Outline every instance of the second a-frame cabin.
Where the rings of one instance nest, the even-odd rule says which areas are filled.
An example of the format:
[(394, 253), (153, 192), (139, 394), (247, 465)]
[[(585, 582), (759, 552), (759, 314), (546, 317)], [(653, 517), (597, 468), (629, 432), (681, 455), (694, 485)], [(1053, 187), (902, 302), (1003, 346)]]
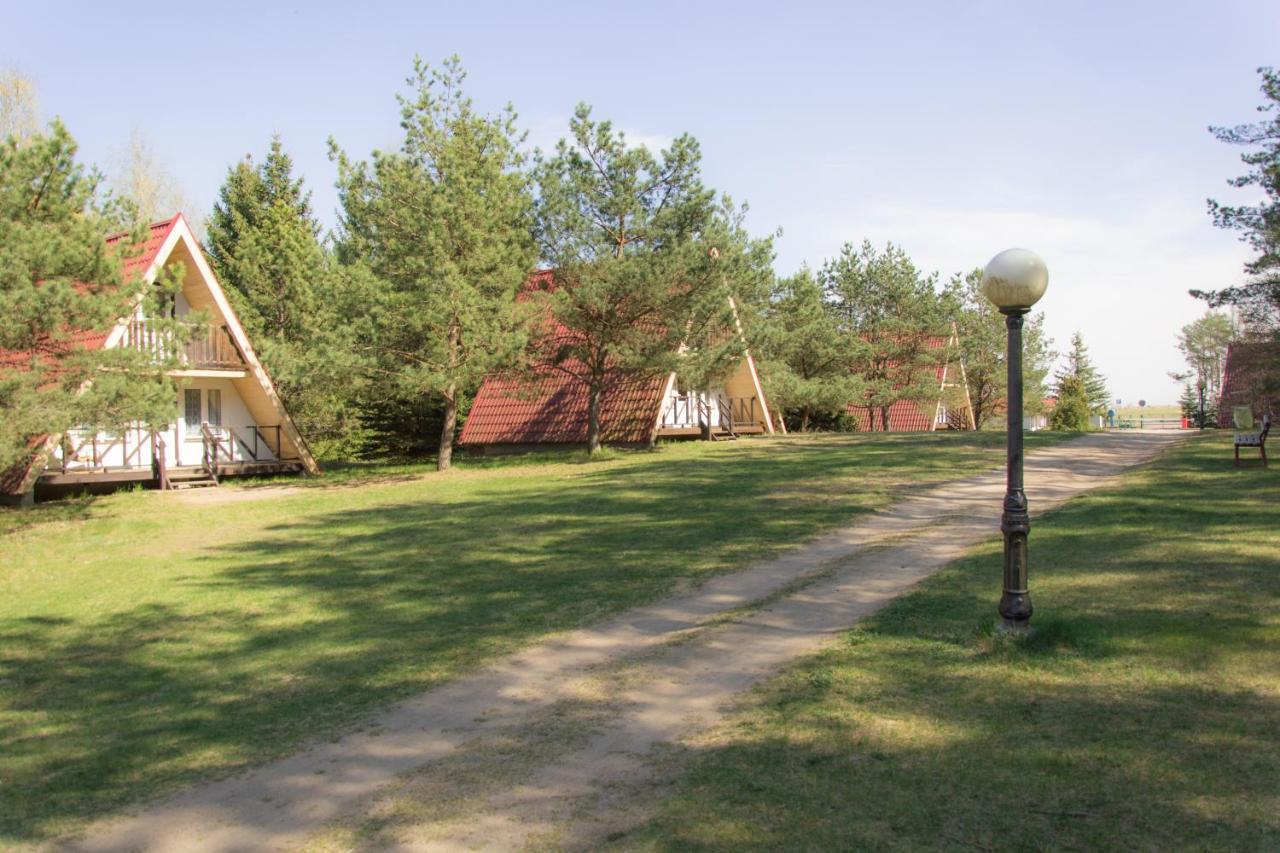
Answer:
[[(754, 360), (749, 350), (722, 383), (706, 388), (680, 388), (675, 373), (647, 376), (618, 376), (606, 384), (601, 403), (601, 442), (616, 446), (644, 446), (660, 439), (695, 438), (734, 438), (741, 435), (774, 434), (775, 427)], [(557, 446), (586, 446), (588, 425), (588, 386), (562, 366), (546, 361), (521, 374), (496, 373), (486, 378), (476, 395), (459, 438), (459, 445), (476, 454), (514, 452)], [(546, 287), (550, 279), (547, 271), (533, 274), (525, 285), (527, 291)], [(572, 331), (560, 328), (546, 334), (572, 335)]]
[(892, 403), (886, 412), (858, 401), (851, 401), (845, 409), (853, 432), (913, 432), (957, 429), (962, 430), (974, 429), (974, 420), (964, 363), (960, 353), (958, 334), (954, 327), (948, 335), (931, 335), (921, 339), (922, 346), (933, 355), (932, 364), (922, 369), (932, 374), (927, 380), (932, 390), (928, 398), (917, 400), (899, 400)]
[[(0, 475), (0, 495), (29, 500), (38, 492), (50, 493), (116, 483), (147, 483), (163, 489), (195, 485), (216, 485), (220, 477), (259, 473), (318, 472), (317, 465), (278, 395), (184, 216), (153, 224), (137, 255), (124, 261), (127, 275), (139, 275), (152, 284), (166, 267), (182, 264), (182, 285), (169, 309), (178, 322), (191, 311), (200, 311), (207, 320), (207, 330), (188, 343), (179, 355), (180, 366), (171, 372), (177, 386), (173, 422), (165, 429), (152, 431), (138, 425), (114, 435), (80, 427), (59, 435), (33, 436), (31, 461)], [(164, 346), (140, 304), (112, 328), (77, 336), (85, 347), (131, 347), (149, 350)]]

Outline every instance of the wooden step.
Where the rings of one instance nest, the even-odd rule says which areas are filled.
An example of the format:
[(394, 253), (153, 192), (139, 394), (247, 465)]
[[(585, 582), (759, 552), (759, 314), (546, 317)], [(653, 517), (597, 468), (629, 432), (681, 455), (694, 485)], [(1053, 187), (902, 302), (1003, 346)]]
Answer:
[(201, 488), (217, 487), (218, 483), (209, 477), (204, 479), (174, 480), (169, 481), (171, 490), (183, 490)]
[(169, 487), (174, 490), (179, 490), (216, 487), (219, 483), (202, 467), (185, 466), (170, 469), (168, 473)]

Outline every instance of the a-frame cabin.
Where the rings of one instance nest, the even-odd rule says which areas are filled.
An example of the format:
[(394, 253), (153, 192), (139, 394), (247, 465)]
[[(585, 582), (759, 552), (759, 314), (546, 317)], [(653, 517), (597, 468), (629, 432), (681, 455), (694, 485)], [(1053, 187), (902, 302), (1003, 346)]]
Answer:
[[(616, 376), (606, 383), (601, 402), (601, 442), (616, 446), (644, 446), (658, 440), (705, 437), (716, 439), (776, 432), (753, 357), (748, 350), (722, 383), (706, 388), (679, 388), (676, 374)], [(485, 379), (472, 404), (458, 442), (474, 454), (517, 452), (549, 447), (586, 445), (588, 426), (588, 387), (562, 366), (546, 361), (521, 374), (495, 373)], [(551, 279), (547, 271), (533, 273), (525, 285), (526, 293), (549, 286)], [(575, 333), (558, 325), (544, 332), (549, 338), (571, 336)]]
[(887, 427), (879, 410), (859, 401), (852, 401), (845, 408), (854, 432), (913, 432), (947, 430), (969, 430), (975, 427), (964, 361), (960, 354), (958, 333), (954, 326), (948, 335), (932, 335), (922, 338), (923, 345), (934, 357), (934, 364), (924, 369), (931, 373), (936, 393), (923, 400), (898, 400), (888, 407), (888, 422)]
[[(64, 434), (33, 437), (30, 462), (0, 475), (0, 495), (28, 502), (38, 493), (48, 494), (120, 483), (151, 483), (162, 489), (193, 485), (215, 485), (221, 477), (258, 473), (318, 472), (318, 467), (281, 400), (185, 218), (180, 213), (169, 220), (153, 224), (137, 255), (125, 260), (126, 274), (139, 275), (150, 285), (170, 265), (183, 265), (181, 288), (172, 302), (173, 317), (179, 321), (191, 311), (201, 311), (208, 320), (208, 330), (187, 344), (180, 354), (181, 367), (170, 372), (177, 382), (173, 422), (164, 430), (149, 431), (139, 424), (115, 435), (78, 427)], [(83, 346), (152, 348), (163, 346), (140, 304), (108, 330), (80, 335)]]

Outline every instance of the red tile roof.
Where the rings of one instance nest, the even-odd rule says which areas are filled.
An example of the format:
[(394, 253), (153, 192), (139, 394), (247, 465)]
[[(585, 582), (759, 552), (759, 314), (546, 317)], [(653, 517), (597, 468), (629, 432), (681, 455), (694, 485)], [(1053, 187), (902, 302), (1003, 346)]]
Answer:
[[(143, 275), (154, 261), (165, 240), (182, 216), (181, 212), (169, 220), (155, 223), (149, 226), (148, 233), (137, 247), (138, 251), (122, 261), (122, 268), (126, 278), (136, 275)], [(79, 330), (71, 332), (65, 340), (61, 340), (51, 347), (52, 352), (39, 354), (56, 358), (58, 354), (77, 349), (97, 349), (102, 347), (109, 336), (111, 329), (99, 330)], [(0, 367), (21, 368), (29, 361), (33, 353), (0, 349)], [(121, 242), (128, 234), (118, 233), (106, 237), (107, 244), (113, 246)]]
[[(529, 374), (494, 374), (485, 379), (472, 405), (459, 438), (459, 445), (514, 444), (579, 444), (587, 441), (588, 411), (588, 386), (576, 376), (584, 372), (581, 364), (573, 360), (555, 364), (555, 355), (562, 345), (572, 342), (579, 333), (548, 317), (540, 338), (534, 342), (536, 364)], [(601, 399), (601, 440), (606, 443), (641, 443), (649, 440), (658, 416), (666, 377), (615, 373), (608, 375)], [(519, 297), (522, 302), (555, 286), (552, 271), (542, 270), (530, 274)]]
[[(889, 406), (889, 432), (929, 431), (934, 429), (937, 402), (941, 399), (942, 385), (949, 361), (936, 365), (934, 370), (938, 389), (938, 398), (923, 404), (905, 400), (897, 401)], [(854, 432), (873, 432), (884, 431), (880, 409), (852, 402), (846, 408), (846, 413), (854, 419)], [(925, 341), (930, 350), (944, 350), (951, 344), (948, 336), (929, 336)], [(901, 389), (902, 384), (894, 385), (894, 390)], [(891, 363), (890, 369), (897, 366)]]
[(1218, 426), (1229, 427), (1233, 426), (1232, 407), (1237, 406), (1251, 406), (1257, 416), (1273, 410), (1280, 399), (1280, 342), (1270, 341), (1255, 342), (1234, 342), (1229, 345), (1225, 364), (1222, 391), (1219, 403)]
[[(543, 368), (532, 378), (513, 376), (491, 376), (485, 380), (468, 414), (459, 441), (460, 445), (568, 443), (586, 443), (588, 419), (588, 388), (584, 382), (556, 368)], [(658, 417), (665, 377), (624, 378), (615, 374), (606, 383), (601, 402), (601, 441), (608, 443), (640, 443), (648, 440)]]
[[(184, 219), (183, 215), (180, 211), (170, 219), (154, 223), (149, 226), (147, 234), (137, 248), (138, 252), (123, 261), (123, 269), (126, 277), (133, 274), (143, 275), (155, 260), (163, 244), (179, 221)], [(127, 233), (111, 234), (107, 239), (108, 245), (115, 245), (125, 238)]]

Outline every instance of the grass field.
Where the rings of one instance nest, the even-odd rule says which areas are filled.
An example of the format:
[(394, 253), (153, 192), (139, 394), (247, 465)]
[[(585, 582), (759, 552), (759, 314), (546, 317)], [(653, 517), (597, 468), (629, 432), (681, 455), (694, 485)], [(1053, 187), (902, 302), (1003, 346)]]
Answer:
[(992, 634), (1001, 565), (996, 547), (982, 547), (849, 633), (832, 649), (793, 667), (750, 698), (731, 724), (692, 745), (690, 775), (649, 824), (616, 841), (618, 848), (680, 850), (786, 849), (1021, 850), (1276, 850), (1280, 848), (1280, 534), (1276, 524), (1280, 477), (1275, 469), (1233, 469), (1224, 436), (1204, 436), (1127, 476), (1120, 487), (1085, 495), (1032, 523), (1031, 576), (1037, 634), (1020, 642)]
[[(904, 488), (970, 474), (1003, 461), (1003, 435), (834, 436), (667, 446), (655, 452), (614, 453), (601, 462), (566, 456), (471, 462), (441, 476), (413, 466), (348, 469), (275, 497), (248, 487), (192, 496), (137, 492), (0, 514), (0, 681), (0, 845), (46, 840), (131, 803), (284, 754), (311, 738), (333, 735), (378, 708), (552, 632), (580, 626), (808, 537), (883, 505)], [(1038, 434), (1027, 439), (1032, 447), (1062, 438)]]
[[(1140, 418), (1151, 419), (1180, 419), (1182, 415), (1180, 407), (1176, 405), (1149, 405), (1145, 407), (1141, 407), (1134, 405), (1126, 405), (1124, 406), (1113, 406), (1117, 420), (1128, 419), (1137, 422)], [(1213, 404), (1209, 404), (1210, 410), (1214, 410)]]

